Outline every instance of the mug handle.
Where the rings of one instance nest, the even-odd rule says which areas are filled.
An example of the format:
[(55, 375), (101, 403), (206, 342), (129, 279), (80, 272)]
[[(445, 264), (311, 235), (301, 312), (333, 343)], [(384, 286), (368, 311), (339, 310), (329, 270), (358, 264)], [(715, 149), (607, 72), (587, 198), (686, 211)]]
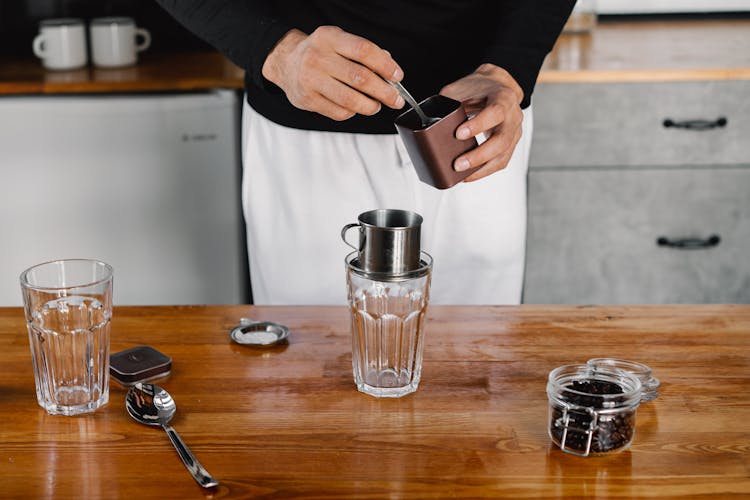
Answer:
[(359, 251), (363, 250), (360, 247), (352, 245), (352, 244), (348, 242), (346, 238), (346, 234), (348, 230), (354, 227), (360, 227), (360, 223), (353, 223), (345, 225), (342, 229), (341, 234), (341, 236), (342, 240), (349, 246), (355, 250)]
[(136, 40), (140, 36), (142, 38), (141, 42), (136, 44), (136, 51), (140, 52), (148, 49), (151, 43), (151, 36), (149, 31), (145, 29), (141, 28), (136, 28), (135, 33)]
[(45, 46), (45, 38), (43, 34), (38, 34), (34, 39), (32, 45), (33, 51), (36, 56), (43, 59), (46, 55)]

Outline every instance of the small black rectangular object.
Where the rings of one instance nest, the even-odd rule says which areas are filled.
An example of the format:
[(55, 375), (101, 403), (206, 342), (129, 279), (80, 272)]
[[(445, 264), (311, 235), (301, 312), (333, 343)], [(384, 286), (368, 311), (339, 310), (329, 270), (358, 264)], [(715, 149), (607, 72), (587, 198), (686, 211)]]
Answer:
[(172, 361), (170, 357), (149, 346), (139, 346), (114, 353), (110, 356), (110, 375), (121, 384), (127, 386), (165, 376), (170, 373)]

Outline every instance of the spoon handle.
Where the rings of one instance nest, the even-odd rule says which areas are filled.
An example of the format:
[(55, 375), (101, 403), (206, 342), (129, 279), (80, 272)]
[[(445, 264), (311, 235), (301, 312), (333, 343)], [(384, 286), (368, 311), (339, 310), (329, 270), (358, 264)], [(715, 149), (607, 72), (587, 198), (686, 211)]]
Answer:
[(390, 85), (395, 88), (404, 99), (416, 112), (420, 118), (423, 126), (429, 125), (433, 120), (425, 114), (421, 107), (418, 103), (403, 85), (399, 82), (387, 80)]
[(175, 430), (167, 423), (162, 423), (162, 426), (166, 432), (184, 464), (193, 477), (199, 485), (205, 488), (209, 488), (217, 486), (219, 482), (209, 474), (207, 470), (200, 464)]

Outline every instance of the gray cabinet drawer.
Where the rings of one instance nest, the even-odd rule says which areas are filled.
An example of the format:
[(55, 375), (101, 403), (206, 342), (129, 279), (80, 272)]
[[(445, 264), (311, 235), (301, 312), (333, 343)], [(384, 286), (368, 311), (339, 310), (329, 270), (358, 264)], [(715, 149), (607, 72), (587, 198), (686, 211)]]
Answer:
[[(550, 83), (538, 85), (533, 97), (535, 125), (530, 161), (532, 167), (668, 165), (715, 165), (750, 164), (750, 80), (728, 81), (633, 83)], [(715, 120), (721, 116), (727, 119), (726, 126), (701, 131), (663, 126), (665, 118), (677, 122), (696, 119)]]
[[(529, 173), (529, 212), (524, 302), (537, 303), (750, 303), (750, 168), (718, 168), (615, 169), (601, 168), (575, 169), (541, 168)], [(706, 238), (716, 234), (722, 239), (718, 245), (706, 249), (681, 250), (656, 245), (657, 238)]]

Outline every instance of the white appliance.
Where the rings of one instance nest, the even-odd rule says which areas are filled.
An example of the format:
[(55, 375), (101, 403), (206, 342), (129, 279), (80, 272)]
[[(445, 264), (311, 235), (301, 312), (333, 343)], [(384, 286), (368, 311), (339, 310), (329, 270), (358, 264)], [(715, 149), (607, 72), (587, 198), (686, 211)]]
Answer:
[(0, 306), (22, 305), (18, 274), (31, 265), (60, 258), (97, 258), (114, 267), (114, 305), (195, 304), (232, 304), (248, 302), (249, 288), (240, 200), (239, 97), (229, 89), (202, 93), (62, 96), (13, 96), (0, 98)]
[(676, 13), (700, 13), (723, 12), (741, 12), (750, 10), (750, 0), (596, 0), (596, 9), (599, 14), (653, 14)]

